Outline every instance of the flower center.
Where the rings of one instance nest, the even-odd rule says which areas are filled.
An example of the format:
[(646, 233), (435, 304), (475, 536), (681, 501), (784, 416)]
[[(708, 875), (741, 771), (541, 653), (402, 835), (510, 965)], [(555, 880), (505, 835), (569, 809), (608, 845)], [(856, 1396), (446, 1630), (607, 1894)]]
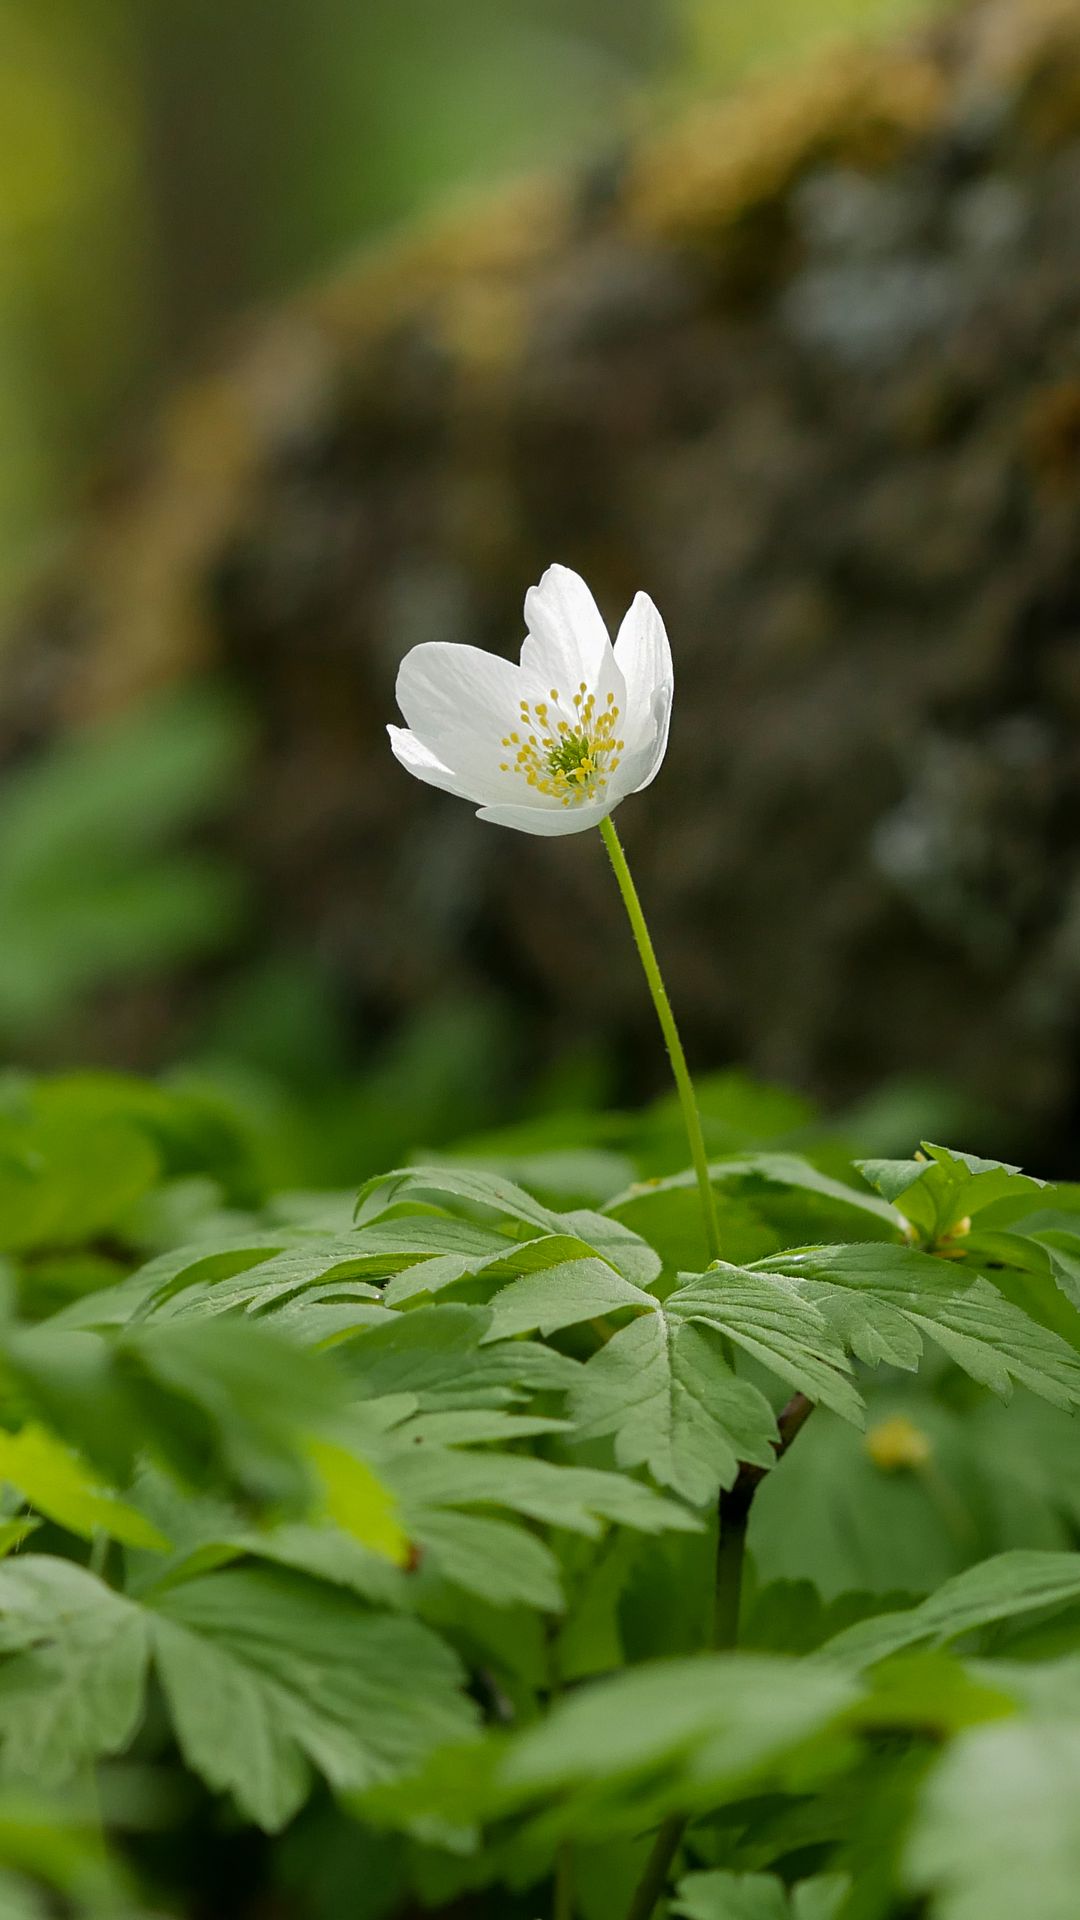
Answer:
[(620, 715), (613, 692), (609, 692), (604, 707), (597, 713), (596, 698), (582, 681), (571, 702), (564, 702), (557, 688), (550, 689), (550, 701), (521, 701), (519, 728), (502, 739), (502, 747), (516, 749), (516, 760), (500, 762), (500, 771), (515, 773), (540, 794), (559, 799), (565, 807), (602, 796), (626, 743), (616, 735)]

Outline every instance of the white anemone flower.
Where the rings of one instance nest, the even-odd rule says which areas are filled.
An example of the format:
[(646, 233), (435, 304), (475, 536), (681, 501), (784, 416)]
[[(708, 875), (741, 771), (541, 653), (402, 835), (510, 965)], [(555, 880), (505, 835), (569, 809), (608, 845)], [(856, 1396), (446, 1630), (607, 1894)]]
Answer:
[(614, 646), (588, 586), (576, 572), (556, 564), (525, 597), (526, 636), (518, 665), (470, 646), (436, 641), (415, 646), (401, 663), (395, 695), (408, 727), (388, 727), (394, 755), (418, 779), (475, 803), (481, 819), (536, 835), (565, 835), (599, 825), (623, 799), (651, 784), (666, 752), (674, 673), (666, 630), (652, 599), (639, 591), (621, 624)]

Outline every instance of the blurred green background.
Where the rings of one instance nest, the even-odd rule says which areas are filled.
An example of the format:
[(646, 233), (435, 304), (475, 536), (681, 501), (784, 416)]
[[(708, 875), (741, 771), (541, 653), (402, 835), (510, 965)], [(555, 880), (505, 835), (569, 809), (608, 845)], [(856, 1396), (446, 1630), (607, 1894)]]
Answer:
[[(921, 0), (0, 0), (0, 608), (17, 611), (62, 566), (68, 532), (106, 504), (115, 449), (131, 449), (136, 486), (146, 425), (168, 394), (183, 391), (216, 349), (299, 289), (333, 277), (374, 242), (463, 199), (480, 226), (501, 182), (607, 162), (702, 101), (722, 98), (757, 74), (796, 67), (829, 41), (883, 35), (925, 11)], [(500, 932), (485, 915), (501, 884), (498, 861), (540, 873), (542, 856), (476, 833), (464, 810), (430, 808), (412, 836), (417, 795), (401, 792), (401, 891), (387, 910), (399, 934), (416, 906), (415, 950), (433, 947), (396, 1002), (384, 981), (398, 967), (380, 909), (377, 867), (358, 874), (350, 912), (332, 907), (309, 927), (297, 891), (273, 925), (275, 867), (252, 859), (253, 823), (243, 812), (253, 751), (272, 780), (281, 704), (305, 709), (290, 674), (302, 675), (307, 634), (283, 617), (282, 687), (259, 706), (264, 656), (274, 652), (276, 604), (235, 672), (247, 610), (242, 597), (224, 685), (189, 687), (127, 713), (64, 710), (64, 646), (80, 644), (79, 609), (54, 645), (50, 614), (24, 674), (0, 784), (0, 1047), (14, 1065), (166, 1066), (182, 1062), (229, 1085), (282, 1154), (280, 1182), (344, 1182), (413, 1149), (541, 1115), (633, 1101), (658, 1089), (660, 1048), (639, 1045), (640, 1029), (589, 1033), (584, 997), (565, 1027), (547, 978), (521, 978), (521, 952), (502, 972)], [(1012, 1127), (1009, 1086), (987, 1099), (986, 1037), (1024, 954), (1025, 916), (1048, 928), (1042, 748), (1013, 684), (993, 692), (980, 657), (953, 704), (965, 727), (982, 728), (981, 699), (998, 730), (984, 729), (967, 759), (967, 740), (889, 739), (891, 786), (875, 796), (872, 833), (862, 823), (847, 835), (885, 929), (852, 913), (849, 945), (881, 987), (861, 1029), (843, 980), (832, 990), (813, 978), (819, 919), (805, 929), (807, 964), (774, 987), (793, 1011), (774, 1045), (772, 1008), (758, 1008), (758, 1050), (739, 1053), (740, 1014), (775, 967), (779, 945), (762, 903), (787, 884), (757, 858), (789, 846), (788, 867), (800, 868), (799, 830), (821, 847), (823, 887), (840, 872), (841, 808), (826, 794), (817, 826), (799, 789), (778, 773), (737, 861), (723, 846), (725, 800), (702, 823), (685, 898), (664, 900), (665, 855), (655, 853), (647, 887), (681, 1002), (688, 985), (697, 1002), (688, 1019), (705, 1070), (747, 1063), (756, 1077), (795, 1085), (851, 1113), (864, 1150), (905, 1151), (920, 1131), (963, 1133), (984, 1151), (1047, 1148), (1039, 1126), (1057, 1123), (1077, 1076), (1039, 1066), (1021, 1102), (1036, 1133)], [(715, 464), (715, 581), (694, 554), (687, 607), (672, 607), (683, 640), (691, 635), (672, 752), (689, 739), (706, 699), (742, 698), (778, 766), (790, 762), (785, 727), (804, 733), (809, 684), (820, 670), (824, 700), (841, 572), (827, 524), (808, 537), (802, 573), (772, 594), (771, 562), (752, 561), (746, 620), (752, 643), (729, 621), (726, 590), (739, 579), (738, 517), (730, 513), (761, 469), (784, 473), (784, 435), (773, 435), (770, 345), (757, 370), (763, 413), (727, 463), (725, 397), (713, 377), (743, 322), (737, 285), (730, 312), (696, 287), (715, 335), (681, 440), (635, 480), (646, 519), (653, 486), (669, 521), (643, 565), (665, 609), (681, 570), (677, 530), (687, 500), (714, 479), (695, 470), (695, 437), (708, 424)], [(757, 327), (771, 343), (793, 315), (783, 352), (806, 351), (811, 383), (835, 344), (832, 271), (843, 319), (863, 298), (868, 339), (919, 300), (913, 355), (935, 351), (936, 274), (959, 273), (976, 286), (983, 261), (1010, 244), (1010, 198), (1021, 191), (994, 156), (960, 158), (948, 181), (985, 166), (943, 241), (932, 232), (934, 181), (912, 161), (896, 205), (843, 170), (793, 189), (783, 215), (821, 256)], [(411, 618), (417, 639), (441, 630), (443, 560), (466, 569), (455, 537), (415, 555), (409, 526), (353, 632), (337, 607), (317, 670), (312, 730), (332, 751), (340, 649), (376, 722)], [(926, 447), (954, 444), (976, 404), (933, 373), (926, 390), (903, 386), (899, 450), (878, 446), (873, 477), (887, 490), (894, 458), (910, 461), (895, 501), (885, 501), (872, 560), (892, 593), (893, 552), (936, 564), (934, 529), (918, 520)], [(1036, 1026), (1048, 1057), (1080, 962), (1066, 902), (1061, 935), (1025, 982), (1014, 1042), (1019, 1056)], [(889, 604), (874, 627), (877, 579), (855, 581), (870, 610), (863, 685), (887, 713), (895, 652)], [(485, 645), (529, 580), (528, 572), (470, 582), (484, 617), (465, 630)], [(350, 872), (351, 832), (377, 840), (381, 828), (326, 803), (328, 894)], [(958, 1025), (977, 984), (970, 1029), (949, 1059), (919, 1011), (919, 995), (951, 969), (936, 1020)], [(846, 430), (848, 368), (817, 394), (822, 443)], [(308, 489), (326, 476), (299, 470), (283, 479), (285, 527), (305, 539)], [(1039, 849), (1033, 859), (997, 828), (1018, 814), (1013, 789), (1027, 780)], [(962, 591), (979, 641), (994, 625), (979, 597), (978, 550), (961, 549)], [(864, 1027), (896, 1033), (884, 1096), (874, 1094)], [(658, 786), (652, 832), (658, 847), (681, 828), (677, 781)], [(752, 248), (772, 249), (786, 273), (797, 256), (783, 226), (747, 220)], [(627, 312), (647, 314), (655, 282), (622, 281), (617, 245), (611, 281)], [(940, 579), (928, 576), (928, 631), (953, 589), (945, 550)], [(725, 1012), (711, 1007), (713, 971), (744, 965)], [(429, 927), (461, 941), (462, 977), (444, 970)], [(863, 453), (838, 455), (838, 491), (862, 489)], [(748, 917), (745, 938), (719, 895), (707, 894), (718, 871)], [(966, 512), (983, 470), (941, 481)], [(705, 659), (713, 628), (732, 633), (731, 653), (715, 670)], [(635, 557), (640, 523), (628, 512), (612, 540)], [(559, 528), (550, 472), (529, 541), (546, 519)], [(906, 999), (899, 955), (913, 942), (919, 986)], [(411, 459), (408, 369), (395, 425)], [(543, 1038), (522, 1032), (521, 1007), (542, 1004)], [(368, 502), (341, 489), (357, 542)], [(826, 897), (842, 946), (845, 880)], [(376, 625), (405, 573), (400, 623)], [(265, 450), (272, 555), (276, 448)], [(276, 589), (255, 535), (257, 594)], [(616, 418), (605, 454), (617, 472), (624, 425)], [(815, 1020), (825, 1037), (799, 1051), (800, 1022)], [(759, 683), (776, 689), (775, 706), (756, 720)], [(972, 649), (958, 613), (950, 658)], [(358, 786), (377, 779), (345, 743)], [(589, 557), (545, 544), (538, 560)], [(611, 598), (625, 555), (598, 584)], [(911, 699), (916, 726), (936, 690)], [(50, 681), (38, 717), (34, 673)], [(793, 477), (812, 503), (816, 476)], [(391, 961), (369, 967), (371, 951), (387, 946)]]
[(607, 155), (633, 130), (670, 115), (696, 93), (726, 88), (753, 68), (795, 59), (829, 35), (878, 30), (918, 11), (912, 0), (618, 0), (416, 0), (9, 0), (0, 0), (0, 599), (9, 598), (61, 530), (98, 452), (141, 418), (153, 396), (191, 366), (230, 316), (332, 269), (366, 240), (455, 195), (548, 162)]

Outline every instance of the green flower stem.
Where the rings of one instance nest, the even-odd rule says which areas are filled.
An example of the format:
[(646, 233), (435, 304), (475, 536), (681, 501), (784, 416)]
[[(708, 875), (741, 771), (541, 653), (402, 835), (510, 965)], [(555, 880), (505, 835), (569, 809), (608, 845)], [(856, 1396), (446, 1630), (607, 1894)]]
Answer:
[(708, 1159), (695, 1094), (684, 1051), (638, 894), (619, 838), (609, 815), (599, 825), (623, 900), (665, 1041), (676, 1084), (700, 1195), (709, 1259), (720, 1258), (720, 1239), (714, 1194), (709, 1173)]

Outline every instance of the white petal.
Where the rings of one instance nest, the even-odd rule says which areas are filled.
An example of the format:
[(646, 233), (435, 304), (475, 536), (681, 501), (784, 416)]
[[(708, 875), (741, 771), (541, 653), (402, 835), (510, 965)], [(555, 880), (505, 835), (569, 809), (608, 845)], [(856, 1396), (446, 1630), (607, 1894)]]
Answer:
[(669, 689), (661, 688), (654, 697), (653, 708), (646, 727), (639, 733), (640, 744), (627, 748), (620, 760), (620, 764), (609, 781), (608, 792), (613, 805), (630, 794), (642, 791), (655, 779), (665, 756), (668, 736), (671, 703)]
[(658, 609), (647, 594), (639, 591), (622, 622), (615, 645), (615, 656), (626, 682), (629, 718), (632, 725), (639, 718), (653, 720), (656, 695), (663, 690), (667, 692), (667, 710), (669, 714), (674, 685), (673, 665), (668, 637)]
[(394, 755), (409, 772), (425, 783), (474, 802), (488, 797), (468, 782), (463, 782), (417, 739), (414, 733), (389, 724), (387, 728)]
[(498, 767), (507, 754), (500, 742), (518, 724), (519, 670), (512, 663), (473, 647), (433, 641), (412, 648), (399, 669), (396, 690), (398, 704), (415, 737), (461, 782), (469, 797), (483, 799), (494, 796), (503, 788)]
[(574, 834), (599, 825), (601, 821), (611, 810), (610, 799), (599, 802), (565, 807), (558, 803), (553, 809), (532, 805), (489, 805), (479, 809), (477, 817), (488, 822), (538, 836), (551, 837)]
[(674, 687), (674, 674), (669, 642), (662, 618), (650, 597), (639, 591), (624, 618), (615, 645), (615, 657), (626, 682), (626, 753), (614, 779), (620, 795), (641, 790), (655, 778), (666, 752)]
[(548, 568), (537, 586), (530, 589), (525, 598), (525, 620), (529, 635), (521, 650), (521, 668), (534, 684), (543, 684), (545, 691), (556, 686), (564, 697), (569, 699), (583, 681), (594, 690), (611, 647), (609, 635), (591, 592), (584, 580), (570, 569), (557, 565)]

